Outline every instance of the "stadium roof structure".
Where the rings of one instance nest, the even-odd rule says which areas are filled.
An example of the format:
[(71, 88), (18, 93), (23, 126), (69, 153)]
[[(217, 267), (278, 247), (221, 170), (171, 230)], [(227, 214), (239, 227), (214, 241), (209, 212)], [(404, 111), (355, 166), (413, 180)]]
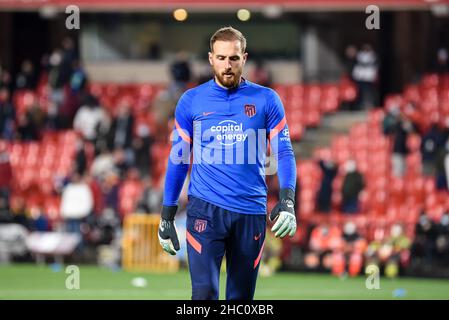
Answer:
[(375, 5), (382, 9), (391, 10), (402, 10), (406, 9), (423, 10), (428, 10), (434, 5), (449, 5), (449, 0), (280, 0), (229, 0), (223, 1), (199, 0), (169, 0), (165, 1), (157, 0), (131, 0), (127, 1), (119, 0), (0, 0), (0, 10), (37, 10), (46, 7), (51, 7), (61, 9), (68, 7), (70, 5), (76, 5), (82, 10), (96, 11), (97, 10), (110, 10), (131, 11), (138, 10), (159, 11), (163, 12), (178, 8), (182, 8), (194, 11), (225, 11), (243, 8), (260, 11), (267, 7), (277, 7), (285, 11), (326, 10), (358, 10), (363, 9), (370, 5)]

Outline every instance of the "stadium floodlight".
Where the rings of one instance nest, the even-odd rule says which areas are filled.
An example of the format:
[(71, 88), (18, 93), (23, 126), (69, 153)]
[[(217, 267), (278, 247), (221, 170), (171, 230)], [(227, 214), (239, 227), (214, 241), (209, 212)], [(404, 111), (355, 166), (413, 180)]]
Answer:
[(237, 12), (237, 16), (239, 20), (243, 21), (247, 21), (249, 20), (251, 16), (251, 12), (249, 10), (245, 9), (239, 9)]
[(262, 8), (262, 13), (266, 18), (273, 19), (279, 18), (282, 15), (283, 11), (281, 6), (275, 5), (267, 5)]
[(42, 18), (47, 19), (52, 19), (56, 17), (57, 16), (59, 11), (57, 7), (56, 6), (46, 5), (44, 6), (42, 6), (39, 10), (39, 14)]
[(432, 4), (430, 8), (431, 11), (434, 16), (439, 17), (444, 17), (449, 16), (449, 5), (445, 4)]
[(173, 15), (174, 19), (181, 22), (186, 20), (188, 16), (188, 12), (184, 9), (181, 8), (174, 10)]

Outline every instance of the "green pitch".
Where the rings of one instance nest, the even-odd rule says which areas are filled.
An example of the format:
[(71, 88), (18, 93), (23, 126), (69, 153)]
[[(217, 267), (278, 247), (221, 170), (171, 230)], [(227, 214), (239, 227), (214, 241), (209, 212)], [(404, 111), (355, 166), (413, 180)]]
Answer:
[[(80, 276), (80, 290), (70, 290), (66, 288), (66, 281), (70, 274), (66, 274), (65, 267), (55, 269), (48, 266), (20, 265), (0, 266), (0, 299), (172, 299), (190, 299), (190, 279), (187, 271), (183, 270), (175, 274), (133, 273), (122, 271), (114, 271), (94, 266), (79, 266)], [(365, 277), (360, 277), (342, 279), (326, 274), (279, 273), (270, 277), (259, 277), (255, 298), (264, 300), (283, 299), (303, 300), (308, 299), (449, 299), (449, 280), (399, 278), (392, 280), (380, 277), (380, 290), (368, 290), (365, 286)], [(139, 287), (132, 284), (136, 277), (145, 278), (146, 285)], [(221, 280), (221, 287), (220, 300), (224, 297), (225, 277), (223, 273)]]

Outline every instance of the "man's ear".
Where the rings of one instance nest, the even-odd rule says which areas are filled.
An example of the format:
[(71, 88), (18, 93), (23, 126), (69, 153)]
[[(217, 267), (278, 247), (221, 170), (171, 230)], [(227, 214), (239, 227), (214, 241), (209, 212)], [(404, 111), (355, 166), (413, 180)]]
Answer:
[(209, 62), (212, 67), (213, 63), (213, 59), (212, 61), (213, 57), (213, 54), (210, 52), (208, 52), (208, 56)]
[(247, 60), (248, 54), (246, 51), (243, 55), (243, 64), (245, 64)]

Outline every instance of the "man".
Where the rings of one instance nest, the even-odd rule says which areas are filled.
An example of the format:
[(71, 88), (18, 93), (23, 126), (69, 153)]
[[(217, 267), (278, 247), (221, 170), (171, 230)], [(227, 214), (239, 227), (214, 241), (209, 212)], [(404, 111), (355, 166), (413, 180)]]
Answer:
[(277, 220), (272, 229), (277, 237), (292, 236), (296, 233), (295, 203), (296, 167), (283, 107), (280, 98), (273, 90), (250, 82), (242, 78), (242, 71), (247, 59), (246, 40), (239, 31), (230, 26), (217, 30), (210, 40), (209, 60), (215, 75), (214, 79), (184, 93), (176, 106), (174, 138), (166, 175), (163, 205), (159, 230), (159, 239), (164, 250), (173, 255), (180, 249), (174, 221), (177, 208), (177, 201), (189, 168), (190, 151), (194, 151), (188, 196), (186, 233), (188, 257), (192, 286), (192, 299), (218, 299), (220, 266), (225, 252), (227, 275), (226, 300), (253, 299), (259, 265), (264, 245), (266, 225), (266, 207), (267, 191), (264, 166), (268, 139), (273, 154), (277, 155), (280, 190), (280, 200), (270, 214), (270, 221)]

